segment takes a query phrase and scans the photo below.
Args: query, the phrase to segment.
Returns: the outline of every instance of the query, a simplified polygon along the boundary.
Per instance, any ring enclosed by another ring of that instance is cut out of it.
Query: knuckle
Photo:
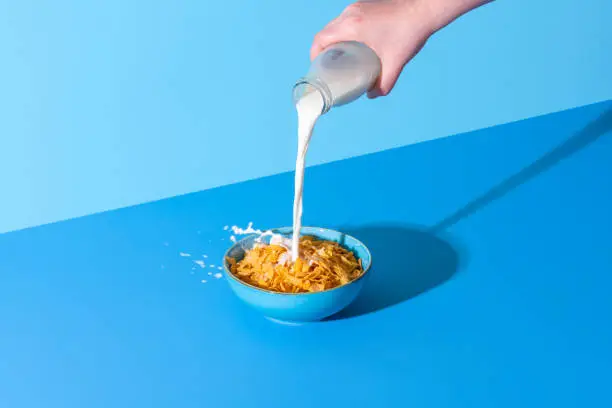
[[[351,16],[347,16],[346,21],[345,21],[347,25],[355,27],[360,26],[364,21],[364,17],[360,15],[349,15]]]
[[[360,2],[354,2],[346,7],[344,10],[343,14],[350,14],[355,13],[360,15],[363,10],[363,4]]]
[[[346,8],[343,13],[343,19],[345,23],[350,24],[361,24],[364,20],[363,5],[360,3],[353,3]]]

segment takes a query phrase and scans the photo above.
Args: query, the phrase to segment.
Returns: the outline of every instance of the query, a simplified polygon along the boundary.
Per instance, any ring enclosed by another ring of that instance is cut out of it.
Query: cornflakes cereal
[[[287,249],[283,246],[272,244],[260,244],[247,251],[244,258],[238,262],[231,257],[227,258],[232,274],[244,282],[263,289],[286,293],[302,293],[323,291],[343,285],[356,279],[364,273],[361,260],[356,258],[354,254],[335,242],[320,240],[313,237],[306,236],[300,238],[300,256],[295,263],[292,263]]]

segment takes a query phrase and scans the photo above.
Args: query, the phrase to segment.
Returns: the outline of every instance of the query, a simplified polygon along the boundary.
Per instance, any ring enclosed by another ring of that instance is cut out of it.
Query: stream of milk
[[[302,210],[303,190],[305,166],[305,159],[314,127],[323,110],[324,102],[320,93],[316,91],[305,95],[297,102],[296,106],[298,117],[298,146],[295,173],[295,184],[293,214],[293,231],[291,251],[292,261],[295,262],[299,256],[299,241],[300,231],[302,224]]]

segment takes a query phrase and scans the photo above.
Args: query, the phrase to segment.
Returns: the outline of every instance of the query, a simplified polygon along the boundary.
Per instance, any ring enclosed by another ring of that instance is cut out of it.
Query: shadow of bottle
[[[339,229],[367,244],[372,254],[373,268],[362,292],[354,302],[341,312],[328,319],[335,320],[353,317],[378,311],[410,299],[439,285],[450,279],[458,270],[460,262],[459,251],[448,242],[422,229],[413,227],[393,225],[374,225],[354,228],[347,227]],[[460,261],[465,263],[465,254]]]

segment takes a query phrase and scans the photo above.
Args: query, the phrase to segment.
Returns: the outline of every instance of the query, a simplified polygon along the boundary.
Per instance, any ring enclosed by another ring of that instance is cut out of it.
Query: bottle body
[[[375,52],[367,46],[358,42],[351,41],[333,44],[318,55],[312,63],[308,73],[295,84],[293,94],[295,103],[305,95],[312,92],[318,92],[322,95],[324,102],[323,114],[333,106],[340,106],[351,102],[359,98],[373,86],[381,72],[381,62]]]

